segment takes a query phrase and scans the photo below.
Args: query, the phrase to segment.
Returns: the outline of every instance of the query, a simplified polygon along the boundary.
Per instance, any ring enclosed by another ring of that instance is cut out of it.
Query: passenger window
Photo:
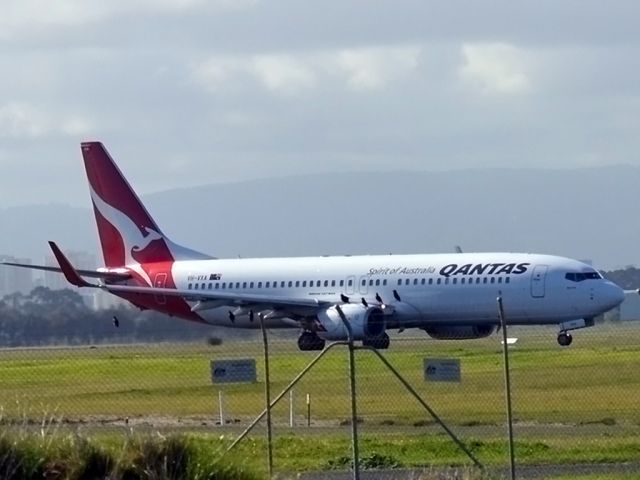
[[[383,286],[386,286],[387,284],[387,279],[383,279]]]
[[[366,281],[364,278],[361,283],[361,286],[366,286]]]
[[[498,283],[502,283],[502,277],[498,277]]]
[[[254,282],[250,282],[249,288],[252,289],[254,288]]]
[[[425,285],[426,281],[425,277],[424,279],[423,277],[421,280],[421,285]]]
[[[510,277],[506,277],[505,279],[505,283],[510,283]]]
[[[219,289],[220,285],[221,284],[217,283],[216,282],[215,287],[216,290]]]
[[[449,283],[449,279],[447,276],[445,279],[445,285],[448,285]]]
[[[418,284],[418,280],[416,277],[413,281],[413,285],[417,285]]]
[[[288,286],[290,289],[293,285],[293,282],[291,281],[288,282]]]
[[[353,280],[350,279],[348,282],[348,286],[350,287],[353,286]]]
[[[307,281],[303,281],[302,284],[303,289],[305,286],[306,288]]]
[[[240,289],[240,282],[236,282],[236,289]]]
[[[270,288],[270,283],[268,280],[265,284],[265,288]]]
[[[336,286],[336,281],[334,280],[331,281],[331,286],[334,287]]]
[[[339,285],[341,287],[345,286],[344,285],[344,280],[340,280]]]
[[[440,285],[441,283],[441,278],[438,278],[437,281],[437,285]]]
[[[285,288],[285,281],[281,281],[281,288]]]
[[[213,286],[212,282],[211,284],[210,282],[208,285],[208,290],[211,290]]]
[[[191,290],[192,289],[192,285],[190,282],[188,285],[188,289]]]
[[[433,283],[433,278],[429,278],[428,283],[430,285],[434,284]]]
[[[222,285],[222,289],[226,289],[226,282],[223,282]]]
[[[373,279],[370,279],[369,282],[369,286],[373,286],[374,284],[374,283]]]
[[[325,280],[324,283],[324,287],[328,287],[329,283],[328,280]]]
[[[380,286],[380,279],[376,279],[375,285],[378,286]]]
[[[262,288],[262,282],[258,282],[258,285],[257,286],[259,289]]]
[[[314,281],[309,281],[309,286],[312,287],[314,286]]]
[[[297,289],[300,285],[300,281],[296,281],[295,284],[295,286]]]
[[[197,290],[198,290],[198,286],[197,282],[194,286],[194,289]]]
[[[405,285],[409,285],[410,283],[410,279],[407,278],[405,281]]]
[[[490,282],[491,284],[495,283],[495,278],[493,277],[492,276]]]
[[[461,284],[465,284],[465,279],[463,276],[461,279],[461,283],[460,281]]]
[[[452,281],[453,284],[457,284],[457,278],[453,278]]]
[[[402,285],[402,279],[398,279],[397,281],[397,285],[399,286]]]
[[[247,287],[247,282],[243,282],[242,287],[244,289],[248,288]]]

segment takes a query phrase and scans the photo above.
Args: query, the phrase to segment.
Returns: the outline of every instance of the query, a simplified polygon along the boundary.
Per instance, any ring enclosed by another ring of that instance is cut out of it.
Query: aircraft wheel
[[[304,351],[309,351],[320,350],[324,349],[325,341],[319,337],[315,333],[309,332],[303,332],[298,339],[298,346],[299,350]]]
[[[390,344],[390,340],[389,335],[385,333],[378,337],[371,339],[363,340],[363,345],[372,347],[378,349],[387,349]]]
[[[572,335],[566,332],[561,332],[558,336],[557,340],[560,346],[564,346],[563,347],[571,345],[572,341]]]
[[[378,339],[377,344],[377,348],[382,349],[388,349],[388,348],[390,344],[390,340],[389,335],[385,333]]]

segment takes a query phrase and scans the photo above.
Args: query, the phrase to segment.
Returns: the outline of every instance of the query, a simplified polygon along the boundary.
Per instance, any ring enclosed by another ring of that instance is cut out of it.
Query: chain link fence
[[[211,434],[233,440],[265,409],[263,346],[259,332],[252,332],[244,339],[125,345],[85,345],[72,347],[5,348],[0,350],[0,403],[3,429],[37,427],[51,417],[65,427],[86,432],[120,432],[124,429]],[[554,327],[509,328],[509,336],[518,340],[509,346],[517,462],[528,463],[640,462],[640,324],[618,321],[574,332],[574,345],[564,349],[557,345]],[[484,465],[505,465],[508,461],[502,348],[500,334],[479,340],[439,341],[407,332],[391,334],[391,347],[381,353]],[[319,353],[297,351],[295,332],[272,331],[268,333],[271,398],[283,392],[282,399],[272,408],[274,470],[293,468],[284,458],[299,455],[295,468],[350,468],[351,404],[347,346],[338,346],[327,352],[289,392],[284,389]],[[373,468],[419,465],[472,464],[422,406],[372,351],[355,351],[357,423],[361,458]],[[266,448],[264,418],[243,442],[259,442],[260,448]],[[428,375],[448,361],[453,370],[442,377]],[[459,361],[459,378],[454,374]]]

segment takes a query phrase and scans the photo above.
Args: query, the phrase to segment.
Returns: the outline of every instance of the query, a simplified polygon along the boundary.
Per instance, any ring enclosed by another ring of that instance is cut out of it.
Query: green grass
[[[199,344],[15,350],[0,350],[0,424],[36,428],[44,417],[75,421],[72,426],[94,434],[122,436],[120,431],[101,429],[101,421],[141,418],[158,430],[216,432],[210,437],[205,435],[193,441],[197,444],[224,436],[228,442],[264,408],[262,346],[254,342],[226,343],[215,347]],[[575,344],[566,350],[556,346],[554,329],[512,330],[521,339],[511,353],[513,399],[519,463],[551,463],[640,461],[640,328],[633,326],[601,326],[575,333]],[[460,342],[396,337],[385,355],[430,405],[471,446],[484,463],[502,464],[506,461],[502,359],[499,337]],[[364,458],[385,459],[407,466],[469,463],[401,385],[369,351],[357,352],[358,411]],[[281,472],[324,468],[341,462],[349,448],[349,393],[346,349],[339,347],[330,352],[294,389],[295,429],[288,429],[288,396],[272,411],[276,432],[276,466]],[[277,340],[270,345],[272,390],[274,396],[315,356],[314,352],[297,352],[294,341]],[[211,385],[209,363],[211,359],[256,358],[258,383]],[[424,357],[460,358],[463,378],[460,384],[424,382],[422,368]],[[263,425],[241,444],[230,458],[255,465],[264,464]],[[218,392],[223,392],[226,419],[239,423],[213,427],[218,417]],[[306,428],[306,394],[312,398],[312,428]]]
[[[242,419],[253,417],[263,408],[261,346],[255,343],[238,343],[212,347],[201,345],[175,345],[8,351],[0,351],[0,402],[5,416],[30,415],[39,418],[45,412],[54,411],[66,417],[159,415],[176,416],[210,416],[217,412],[217,391],[223,391],[230,415]],[[640,391],[640,335],[634,331],[605,329],[606,340],[591,332],[575,339],[578,345],[563,350],[556,346],[551,331],[548,337],[524,337],[511,355],[515,417],[528,422],[588,423],[613,418],[617,422],[640,423],[636,392]],[[503,379],[501,358],[496,336],[489,339],[463,342],[439,342],[428,340],[395,341],[386,355],[390,361],[444,417],[462,425],[474,422],[489,424],[503,422]],[[421,408],[370,352],[358,352],[357,375],[360,410],[366,417],[409,425],[425,417]],[[349,401],[345,349],[336,349],[327,355],[296,388],[296,410],[303,416],[305,394],[311,394],[314,419],[321,421],[338,421],[348,416]],[[211,385],[209,359],[256,357],[260,380],[254,384]],[[313,354],[297,352],[294,344],[278,342],[272,345],[271,367],[272,391],[277,393],[313,358]],[[423,380],[422,361],[427,357],[460,357],[463,380],[461,384],[427,383]],[[284,404],[280,416],[288,415]]]

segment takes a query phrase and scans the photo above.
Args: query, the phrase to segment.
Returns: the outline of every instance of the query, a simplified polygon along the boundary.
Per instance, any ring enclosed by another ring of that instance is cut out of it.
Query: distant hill
[[[461,245],[465,251],[533,251],[593,260],[597,268],[612,269],[640,262],[636,246],[640,241],[640,227],[636,205],[640,204],[640,169],[631,166],[572,170],[527,170],[491,169],[453,172],[367,173],[304,176],[269,179],[159,192],[145,197],[149,209],[165,231],[173,240],[221,257],[230,257],[375,253],[421,253],[453,251],[454,245]],[[37,259],[46,252],[46,240],[55,239],[66,249],[95,250],[97,243],[91,210],[55,205],[0,209],[1,230],[0,253],[12,253]]]

